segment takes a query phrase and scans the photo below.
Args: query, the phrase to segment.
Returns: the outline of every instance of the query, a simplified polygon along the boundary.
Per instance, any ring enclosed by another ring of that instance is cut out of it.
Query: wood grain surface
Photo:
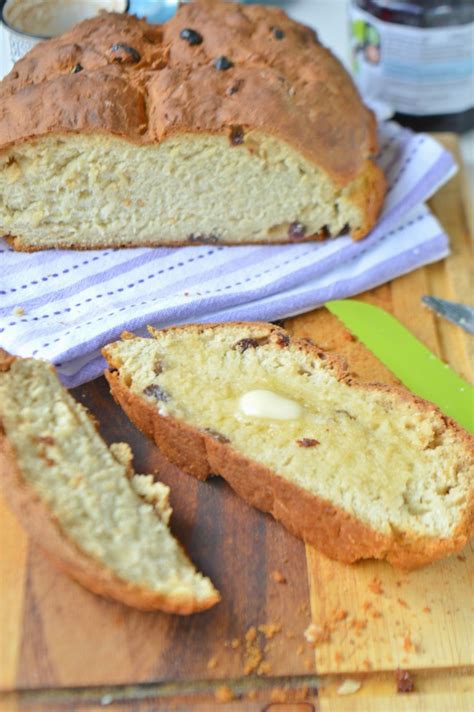
[[[157,449],[137,431],[111,399],[104,378],[74,390],[73,394],[99,418],[106,441],[128,441],[134,452],[137,472],[153,472],[171,487],[172,527],[198,567],[212,578],[222,595],[222,602],[209,612],[183,618],[156,613],[143,613],[97,598],[55,570],[41,553],[36,542],[29,542],[0,500],[0,670],[1,710],[15,710],[35,702],[35,709],[100,710],[187,710],[221,709],[215,690],[224,685],[238,695],[224,709],[276,712],[351,711],[377,712],[466,710],[470,709],[474,648],[469,630],[473,607],[472,578],[474,555],[471,549],[425,569],[405,575],[377,561],[348,566],[331,561],[294,538],[269,517],[246,506],[218,477],[203,483],[186,476],[164,460]],[[421,305],[420,296],[431,294],[473,304],[470,239],[462,192],[463,174],[452,179],[430,203],[451,238],[452,255],[442,262],[417,271],[358,297],[389,310],[430,348],[472,383],[473,340],[458,328],[438,319]],[[293,334],[310,336],[325,349],[341,352],[360,379],[393,382],[395,378],[324,309],[286,321],[285,325]],[[414,672],[415,693],[396,695],[394,671],[398,666]],[[312,650],[302,634],[311,621],[329,629],[328,641]],[[362,682],[359,692],[343,698],[336,690],[347,676]],[[444,144],[457,153],[455,138],[443,136]],[[285,583],[277,582],[275,571],[283,575]]]

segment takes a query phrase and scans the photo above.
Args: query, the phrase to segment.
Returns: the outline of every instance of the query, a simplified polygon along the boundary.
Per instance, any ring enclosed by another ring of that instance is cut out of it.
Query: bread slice
[[[66,392],[49,364],[31,359],[7,358],[3,353],[0,376],[0,481],[8,502],[29,534],[58,566],[91,591],[143,610],[158,609],[172,613],[189,614],[209,608],[219,601],[219,595],[209,580],[197,572],[169,530],[168,523],[171,513],[168,501],[169,487],[153,481],[152,475],[137,475],[131,469],[131,450],[124,442],[106,447],[87,411]]]
[[[9,235],[16,250],[162,245],[283,243],[334,236],[348,230],[355,239],[365,236],[377,219],[385,192],[385,178],[372,159],[378,148],[374,115],[363,104],[347,71],[318,41],[313,31],[289,19],[281,9],[202,0],[182,5],[175,16],[163,26],[151,25],[130,15],[106,14],[85,21],[60,37],[39,44],[21,60],[0,84],[0,234]]]
[[[153,338],[140,338],[125,334],[122,340],[108,345],[103,352],[111,368],[106,374],[114,397],[136,425],[157,443],[163,453],[185,471],[203,480],[212,473],[222,475],[243,499],[280,520],[291,532],[333,558],[347,563],[367,558],[385,559],[402,568],[416,568],[464,547],[473,529],[474,439],[432,405],[399,388],[352,383],[339,360],[321,351],[309,340],[292,340],[284,330],[266,323],[193,325],[159,331],[149,328]]]

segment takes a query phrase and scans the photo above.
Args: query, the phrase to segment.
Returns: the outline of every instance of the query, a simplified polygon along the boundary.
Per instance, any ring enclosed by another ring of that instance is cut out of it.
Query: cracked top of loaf
[[[279,8],[202,0],[180,7],[175,16],[163,25],[153,25],[129,15],[105,13],[81,23],[60,37],[40,43],[18,62],[0,85],[0,149],[36,137],[52,133],[75,132],[111,133],[140,144],[158,142],[169,135],[181,132],[210,132],[234,134],[244,127],[261,129],[290,144],[324,170],[341,186],[353,180],[363,168],[365,162],[376,149],[376,128],[372,112],[364,106],[350,77],[337,59],[319,43],[313,30],[293,21]]]

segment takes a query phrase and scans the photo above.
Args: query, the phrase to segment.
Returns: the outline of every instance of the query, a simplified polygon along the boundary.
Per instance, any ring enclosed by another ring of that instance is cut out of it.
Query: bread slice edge
[[[103,597],[115,600],[131,607],[146,611],[160,610],[165,612],[186,615],[205,610],[219,602],[221,596],[213,586],[213,594],[205,598],[199,599],[195,596],[186,594],[174,595],[151,590],[120,578],[110,568],[82,550],[79,545],[61,529],[59,522],[46,503],[27,481],[23,474],[14,448],[9,441],[0,421],[0,486],[6,502],[26,532],[48,557],[54,565],[89,590]],[[0,356],[0,371],[5,371],[16,359],[3,352]],[[110,446],[115,459],[120,459]],[[87,414],[94,424],[94,419]],[[136,474],[131,471],[128,476]]]

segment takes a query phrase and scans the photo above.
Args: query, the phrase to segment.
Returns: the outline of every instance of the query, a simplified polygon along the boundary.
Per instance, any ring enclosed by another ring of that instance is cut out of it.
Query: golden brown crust
[[[202,0],[181,6],[175,16],[163,26],[151,25],[130,15],[110,14],[84,21],[62,36],[36,45],[0,84],[0,152],[35,137],[72,132],[112,134],[139,145],[159,142],[169,136],[182,133],[229,134],[235,127],[260,129],[289,144],[326,172],[341,189],[354,181],[350,200],[365,209],[365,223],[356,233],[360,237],[370,229],[381,206],[386,184],[381,171],[369,159],[377,149],[376,124],[372,112],[364,106],[350,77],[339,61],[319,43],[313,30],[293,21],[279,8]],[[179,36],[183,28],[192,28],[203,36],[202,44],[192,45]],[[225,55],[234,65],[226,71],[216,69],[214,61]],[[124,45],[138,54],[112,50],[115,45]],[[366,194],[369,184],[374,190]]]
[[[9,370],[11,365],[14,361],[16,357],[12,355],[8,352],[2,348],[0,348],[0,372],[5,372]]]
[[[152,439],[166,456],[184,471],[204,480],[209,474],[221,475],[245,501],[279,520],[291,533],[317,548],[329,557],[348,563],[367,558],[384,559],[393,565],[405,569],[415,569],[462,549],[474,532],[474,504],[473,497],[466,508],[465,515],[453,537],[446,539],[419,536],[413,533],[397,531],[392,527],[391,535],[381,534],[342,509],[288,481],[271,470],[233,450],[231,444],[221,443],[209,434],[169,416],[161,416],[157,409],[135,394],[121,381],[117,370],[104,372],[114,398],[135,425]],[[309,351],[335,373],[339,380],[350,381],[343,360],[332,354],[327,354],[308,339],[290,339],[293,347]],[[413,395],[407,389],[377,384],[354,384],[358,389],[391,392],[420,408],[440,412],[435,406]],[[474,439],[452,420],[443,416],[446,427],[455,431],[469,453],[474,457]],[[177,329],[222,328],[222,323],[173,327]],[[287,331],[267,323],[270,333],[288,336]],[[105,349],[103,353],[112,369],[119,368]],[[246,324],[249,328],[266,324],[254,322]],[[151,333],[160,333],[149,327]]]
[[[176,248],[214,244],[216,243],[204,240],[193,239],[192,243],[188,241],[179,242],[175,241],[171,242],[157,237],[156,240],[140,243],[140,247],[155,247],[159,244],[160,247],[171,247]],[[22,238],[10,235],[3,236],[4,238],[15,251],[32,253],[46,249],[56,249],[53,245],[45,247],[44,246],[36,247],[29,245],[26,246],[22,244]],[[316,242],[324,241],[327,237],[326,233],[322,232],[300,238],[289,238],[272,244],[284,245],[287,244],[299,244],[305,242]],[[114,237],[113,246],[111,242],[101,243],[94,243],[94,249],[106,249],[119,247],[123,249],[133,249],[136,247],[130,240],[119,243]],[[222,244],[229,246],[269,245],[268,241],[261,240],[250,243],[226,241]],[[82,251],[91,250],[87,245],[77,246],[72,238],[70,244],[62,243],[61,248],[67,249],[72,246],[75,250]],[[355,238],[359,239],[367,233]]]
[[[367,160],[365,165],[358,178],[351,183],[346,198],[360,209],[361,214],[365,216],[365,220],[359,229],[352,230],[351,234],[353,238],[357,240],[365,237],[377,220],[383,201],[387,186],[387,182],[383,173],[379,167],[371,161]]]
[[[118,601],[135,608],[143,610],[161,610],[169,613],[182,614],[190,614],[210,608],[220,600],[218,592],[203,601],[190,596],[166,595],[143,588],[120,579],[109,569],[79,549],[74,542],[65,535],[46,504],[26,482],[18,463],[18,459],[14,450],[1,428],[0,421],[0,482],[6,501],[32,539],[39,545],[55,565],[89,590],[101,596]]]

